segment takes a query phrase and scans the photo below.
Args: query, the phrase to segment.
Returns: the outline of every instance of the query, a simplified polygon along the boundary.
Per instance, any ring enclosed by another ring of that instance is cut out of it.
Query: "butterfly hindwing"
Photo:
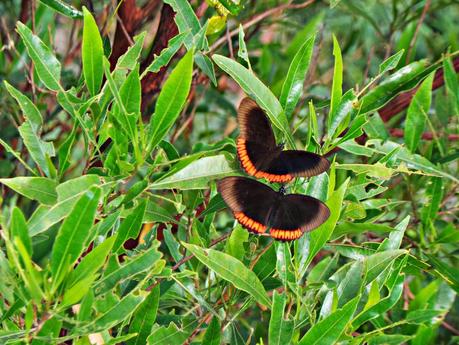
[[[280,196],[274,211],[270,218],[270,234],[273,238],[286,241],[290,240],[294,240],[302,236],[304,232],[310,231],[318,227],[328,219],[330,212],[327,206],[319,200],[305,195],[295,194],[289,194]]]
[[[266,231],[270,212],[278,197],[276,192],[267,186],[254,180],[242,177],[228,177],[217,182],[218,190],[240,224],[252,232],[261,233]]]
[[[264,184],[251,179],[242,177],[228,177],[218,182],[218,190],[240,224],[250,231],[257,233],[263,233],[269,229],[271,237],[278,240],[285,241],[295,240],[300,237],[304,232],[312,230],[324,222],[329,217],[329,211],[326,205],[314,198],[298,194],[293,194],[283,195],[273,190]]]

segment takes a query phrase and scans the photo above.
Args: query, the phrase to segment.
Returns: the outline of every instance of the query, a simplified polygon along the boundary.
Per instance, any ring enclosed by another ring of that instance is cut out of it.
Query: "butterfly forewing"
[[[291,181],[295,177],[308,177],[320,174],[329,168],[329,164],[328,160],[321,156],[310,152],[294,150],[284,151],[276,145],[274,134],[268,118],[262,109],[252,99],[244,98],[238,110],[238,119],[240,131],[240,135],[237,141],[237,147],[238,157],[241,163],[242,167],[248,174],[257,178],[264,178],[271,182],[279,182],[283,183]]]

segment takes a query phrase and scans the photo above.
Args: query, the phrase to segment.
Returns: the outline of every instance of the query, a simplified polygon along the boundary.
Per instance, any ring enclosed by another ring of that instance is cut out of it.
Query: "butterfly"
[[[318,227],[328,219],[330,212],[327,206],[319,200],[309,196],[298,194],[286,194],[283,185],[277,193],[267,185],[250,178],[233,176],[224,178],[217,182],[217,188],[223,199],[233,213],[236,220],[245,228],[251,232],[261,234],[268,230],[271,237],[277,240],[286,241],[291,241],[300,238],[304,233],[312,230]]]
[[[328,169],[330,165],[329,161],[325,158],[317,154],[305,151],[297,150],[283,150],[283,145],[277,145],[271,125],[264,111],[251,98],[244,98],[241,103],[238,110],[238,121],[240,130],[240,134],[237,140],[237,154],[242,167],[248,174],[257,178],[264,178],[271,182],[279,182],[283,183],[291,181],[296,177],[309,177],[320,174]]]

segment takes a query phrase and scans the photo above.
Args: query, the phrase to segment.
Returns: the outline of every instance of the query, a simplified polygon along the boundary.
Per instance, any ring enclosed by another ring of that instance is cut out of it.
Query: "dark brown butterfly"
[[[238,118],[240,133],[237,142],[237,153],[243,169],[250,175],[259,178],[264,178],[271,182],[288,182],[297,177],[308,177],[320,174],[328,169],[330,165],[329,161],[325,158],[317,154],[305,151],[295,150],[283,150],[283,145],[277,145],[271,125],[265,113],[254,101],[249,98],[242,99],[242,101],[238,110]]]
[[[250,231],[259,234],[263,233],[269,229],[270,236],[278,240],[285,241],[289,241],[297,239],[305,232],[310,231],[316,228],[327,220],[330,214],[328,207],[320,201],[312,197],[298,194],[285,194],[283,186],[278,193],[266,185],[249,178],[241,177],[226,177],[217,183],[218,190],[240,224]]]

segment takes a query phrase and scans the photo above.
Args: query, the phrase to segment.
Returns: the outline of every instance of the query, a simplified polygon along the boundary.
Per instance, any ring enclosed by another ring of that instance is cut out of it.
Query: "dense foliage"
[[[156,0],[93,1],[89,0],[5,0],[0,3],[0,182],[2,186],[0,224],[0,344],[303,344],[456,344],[459,338],[458,200],[459,28],[459,5],[455,0],[314,1]],[[309,179],[297,179],[288,185],[288,191],[310,195],[327,203],[332,216],[318,229],[291,243],[276,242],[267,236],[251,235],[235,222],[216,190],[215,181],[226,176],[243,174],[235,156],[237,103],[247,94],[266,111],[279,139],[289,147],[325,154],[333,164],[328,172]]]

